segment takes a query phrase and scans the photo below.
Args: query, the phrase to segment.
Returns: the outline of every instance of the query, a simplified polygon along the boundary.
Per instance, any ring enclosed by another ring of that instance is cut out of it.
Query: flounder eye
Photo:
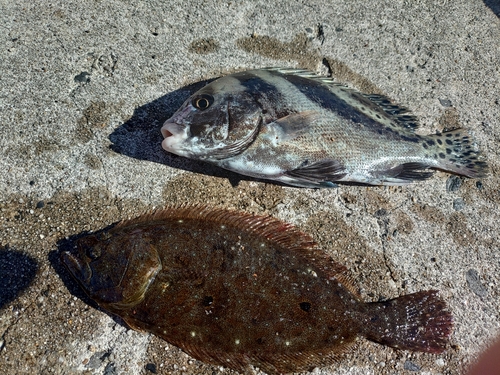
[[[89,247],[86,249],[86,253],[89,258],[93,260],[94,260],[98,259],[101,255],[101,251],[99,248],[93,247]]]
[[[192,105],[196,108],[200,110],[204,110],[208,108],[213,103],[214,99],[211,95],[204,94],[198,97],[197,97],[192,100]]]

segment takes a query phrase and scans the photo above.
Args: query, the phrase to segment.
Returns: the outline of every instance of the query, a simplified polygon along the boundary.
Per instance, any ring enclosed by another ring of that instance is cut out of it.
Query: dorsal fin
[[[389,98],[383,95],[373,94],[362,94],[362,95],[378,105],[388,114],[392,117],[399,123],[406,128],[413,130],[418,129],[418,119],[414,115],[410,114],[410,110],[403,106],[393,104]]]
[[[408,130],[413,131],[418,128],[418,119],[410,113],[409,109],[403,106],[395,104],[386,96],[377,94],[365,94],[339,83],[334,82],[332,78],[321,76],[311,71],[303,69],[284,68],[274,67],[265,68],[263,69],[273,72],[277,72],[286,75],[294,75],[316,81],[326,85],[332,85],[345,92],[349,93],[361,103],[380,113],[381,112],[385,113],[392,121]]]
[[[152,221],[156,221],[177,219],[182,220],[193,219],[206,220],[230,227],[236,227],[248,232],[263,236],[269,240],[292,250],[301,251],[305,251],[312,250],[315,254],[315,250],[324,255],[322,251],[318,250],[315,242],[310,235],[303,232],[291,224],[283,222],[270,216],[262,216],[219,208],[215,208],[203,205],[195,204],[183,204],[179,206],[169,207],[140,216],[134,219],[125,220],[118,223],[113,229],[120,229],[128,226],[149,223]]]

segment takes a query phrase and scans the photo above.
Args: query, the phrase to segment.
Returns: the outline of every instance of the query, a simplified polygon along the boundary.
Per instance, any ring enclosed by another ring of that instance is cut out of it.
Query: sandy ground
[[[75,1],[1,1],[0,9],[0,374],[231,374],[229,370],[202,364],[157,337],[133,331],[94,306],[61,268],[56,252],[69,244],[65,238],[164,206],[186,202],[198,202],[275,216],[295,224],[312,235],[327,252],[350,269],[365,300],[371,301],[428,289],[439,289],[456,320],[448,349],[441,355],[420,354],[392,349],[365,341],[336,366],[314,370],[316,374],[461,374],[500,330],[499,178],[500,110],[500,6],[497,0],[413,1],[170,1]],[[439,172],[423,183],[397,188],[343,186],[328,190],[297,189],[255,181],[207,165],[168,154],[161,149],[159,127],[202,82],[231,72],[266,66],[305,67],[366,92],[383,93],[412,110],[420,118],[422,134],[457,126],[471,130],[491,167],[491,174],[480,181],[455,177]]]

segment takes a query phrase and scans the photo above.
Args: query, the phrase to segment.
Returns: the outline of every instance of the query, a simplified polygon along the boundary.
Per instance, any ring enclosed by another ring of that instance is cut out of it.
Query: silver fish
[[[169,152],[192,159],[202,160],[244,175],[273,180],[300,187],[332,187],[337,182],[351,182],[375,185],[403,185],[430,177],[433,173],[429,168],[442,170],[474,178],[484,177],[488,166],[466,130],[457,129],[438,134],[416,135],[417,121],[404,107],[394,105],[384,96],[363,94],[304,70],[268,68],[241,72],[220,78],[210,83],[190,97],[172,117],[165,122],[161,130],[163,137],[162,147]]]

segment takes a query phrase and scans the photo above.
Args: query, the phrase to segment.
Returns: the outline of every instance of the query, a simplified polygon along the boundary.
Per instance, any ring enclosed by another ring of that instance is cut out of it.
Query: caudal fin
[[[370,340],[393,347],[401,349],[433,353],[441,353],[445,348],[452,329],[453,321],[452,315],[446,309],[446,303],[438,296],[438,291],[432,290],[407,295],[387,301],[374,303],[370,303],[368,307],[369,320],[367,324],[368,331],[365,336]]]
[[[439,134],[429,136],[430,140],[426,142],[428,146],[432,145],[437,147],[436,157],[441,166],[437,168],[473,178],[480,178],[486,176],[488,169],[487,163],[481,159],[483,158],[473,140],[466,130],[462,129],[456,129]]]

